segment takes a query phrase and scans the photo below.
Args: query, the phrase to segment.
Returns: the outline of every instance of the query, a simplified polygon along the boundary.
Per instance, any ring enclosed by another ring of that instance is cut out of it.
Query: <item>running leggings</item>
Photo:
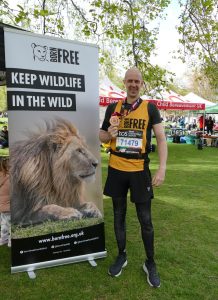
[[[151,217],[151,198],[143,203],[135,203],[137,214],[138,219],[140,223],[141,229],[141,233],[144,246],[147,257],[149,261],[153,261],[154,257],[154,232]],[[125,252],[126,246],[126,219],[127,201],[127,197],[117,197],[112,199],[113,203],[114,219],[114,229],[118,247],[119,254]]]

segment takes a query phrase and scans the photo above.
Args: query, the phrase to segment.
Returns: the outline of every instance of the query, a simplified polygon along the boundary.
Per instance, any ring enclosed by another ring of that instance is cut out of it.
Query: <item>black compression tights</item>
[[[148,200],[144,203],[135,203],[138,219],[140,223],[141,227],[142,241],[143,239],[144,246],[148,260],[153,261],[154,255],[154,234],[152,222],[151,217],[151,200]],[[117,242],[118,248],[120,254],[124,252],[126,248],[126,221],[127,199],[124,197],[117,197],[112,199],[113,203],[114,217],[114,229]]]

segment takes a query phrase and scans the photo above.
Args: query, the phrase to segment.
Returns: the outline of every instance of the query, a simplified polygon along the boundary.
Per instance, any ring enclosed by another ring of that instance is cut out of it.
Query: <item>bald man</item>
[[[119,101],[108,106],[106,111],[104,120],[99,135],[100,141],[111,145],[107,179],[104,189],[104,194],[112,198],[114,217],[114,228],[118,250],[118,255],[108,271],[109,275],[116,277],[122,274],[122,270],[127,264],[126,239],[126,224],[127,194],[130,189],[130,199],[135,205],[138,219],[140,224],[146,259],[143,265],[143,269],[147,276],[147,280],[150,286],[155,287],[160,287],[160,279],[154,259],[154,233],[151,215],[151,204],[153,196],[153,187],[159,187],[164,181],[166,168],[167,154],[167,145],[159,111],[154,104],[144,101],[140,97],[140,92],[143,86],[143,80],[140,71],[136,68],[131,68],[125,73],[124,83],[126,88],[127,94],[125,101]],[[159,161],[159,167],[152,179],[149,168],[149,159],[148,154],[151,148],[151,132],[153,129],[157,142]]]

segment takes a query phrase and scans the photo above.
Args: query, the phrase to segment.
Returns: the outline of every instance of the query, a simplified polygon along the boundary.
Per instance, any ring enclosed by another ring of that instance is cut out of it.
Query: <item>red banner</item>
[[[100,100],[99,105],[102,106],[108,106],[109,104],[118,102],[120,100],[126,99],[124,98],[126,97],[122,98],[118,98],[103,96],[98,97],[100,98]]]
[[[199,103],[181,102],[173,102],[169,101],[157,100],[151,99],[153,100],[146,100],[153,103],[160,109],[165,110],[205,110],[205,104],[203,103]],[[126,99],[125,98],[116,97],[118,98],[113,97],[101,96],[98,98],[100,98],[99,105],[102,106],[108,106],[109,104],[118,102],[120,100]]]
[[[201,103],[197,103],[179,102],[174,102],[159,100],[155,100],[151,99],[153,100],[147,100],[150,102],[154,103],[159,109],[168,110],[205,110],[205,104]]]

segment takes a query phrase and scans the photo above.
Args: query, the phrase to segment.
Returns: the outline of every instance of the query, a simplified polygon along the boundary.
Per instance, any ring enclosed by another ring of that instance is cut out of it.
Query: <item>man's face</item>
[[[3,131],[7,131],[7,126],[4,126],[3,129]]]
[[[124,81],[125,87],[126,87],[127,95],[128,97],[133,98],[138,98],[139,96],[140,91],[143,85],[143,81],[142,80],[141,75],[138,71],[134,70],[129,70],[126,74]]]

